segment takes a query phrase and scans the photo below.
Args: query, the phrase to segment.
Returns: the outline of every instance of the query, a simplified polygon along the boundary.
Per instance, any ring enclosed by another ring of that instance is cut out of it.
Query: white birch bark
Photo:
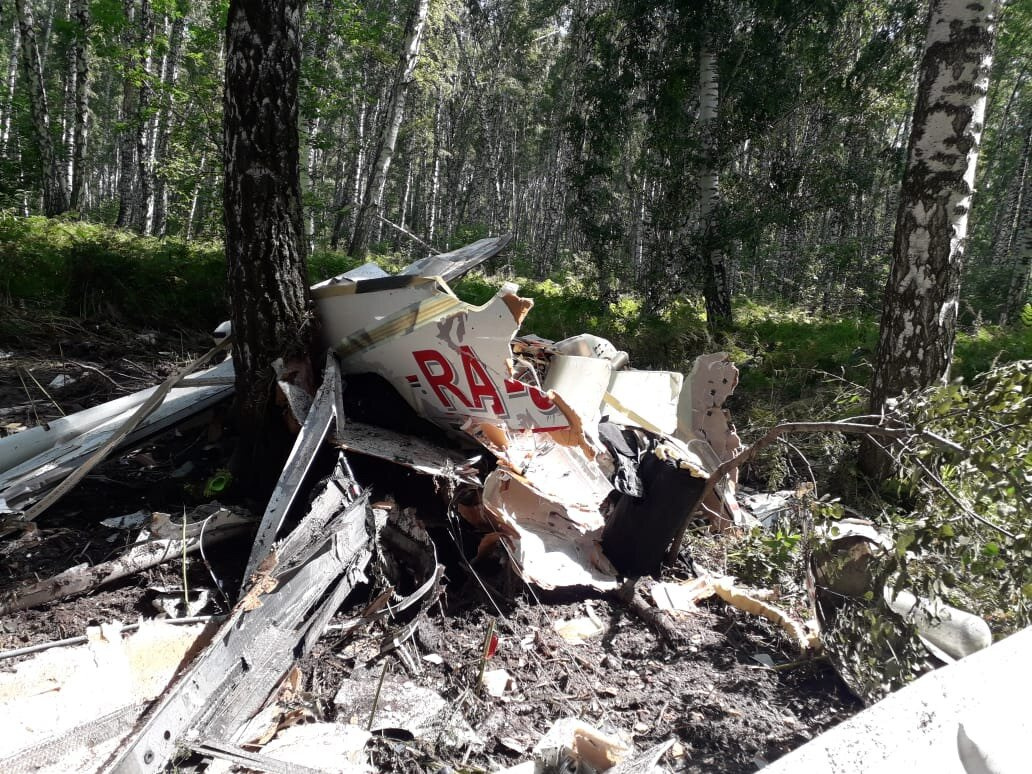
[[[18,59],[20,47],[20,29],[17,18],[12,19],[11,46],[5,82],[6,100],[4,104],[4,111],[0,123],[0,147],[6,151],[9,147],[14,110],[14,100],[17,77]]]
[[[1032,269],[1032,186],[1030,182],[1032,162],[1032,126],[1029,127],[1023,147],[1018,193],[1015,204],[1016,209],[1013,236],[1011,240],[1011,278],[1008,289],[1007,298],[1001,316],[1000,323],[1004,325],[1020,316],[1027,299],[1030,276]]]
[[[14,0],[19,24],[21,41],[20,49],[23,69],[26,79],[34,132],[42,165],[43,211],[47,216],[57,215],[67,210],[68,205],[66,189],[51,135],[50,118],[40,56],[35,34],[35,24],[28,0]]]
[[[185,24],[185,13],[178,13],[172,21],[169,36],[169,46],[162,65],[162,86],[161,107],[156,120],[152,157],[152,166],[155,170],[153,216],[151,223],[151,233],[158,236],[165,236],[167,227],[168,191],[166,176],[162,173],[161,168],[167,160],[172,124],[171,118],[175,88],[178,82]]]
[[[365,197],[356,221],[355,230],[348,253],[362,258],[368,249],[368,235],[375,225],[374,221],[381,210],[384,191],[400,127],[403,121],[406,97],[418,60],[429,4],[428,0],[416,0],[416,5],[406,30],[407,34],[396,78],[390,98]]]
[[[71,131],[71,148],[69,154],[69,207],[74,210],[82,210],[82,194],[89,122],[88,88],[89,84],[88,43],[88,33],[90,22],[90,10],[88,0],[72,0],[70,7],[73,22],[75,26],[75,41],[72,48],[74,64],[74,113]]]
[[[700,50],[699,87],[699,109],[698,122],[702,140],[704,164],[699,177],[700,200],[699,205],[698,241],[702,248],[705,277],[704,292],[708,324],[712,327],[723,327],[731,322],[732,316],[729,281],[725,255],[713,237],[715,213],[720,201],[720,175],[717,160],[717,118],[719,107],[719,77],[717,56],[709,46],[703,45]]]
[[[873,412],[881,412],[887,398],[947,381],[954,347],[961,272],[977,162],[983,126],[995,30],[995,3],[976,0],[932,0],[930,11],[896,225],[891,269],[886,289],[871,397]],[[890,472],[888,458],[871,443],[862,453],[865,470],[882,478]]]

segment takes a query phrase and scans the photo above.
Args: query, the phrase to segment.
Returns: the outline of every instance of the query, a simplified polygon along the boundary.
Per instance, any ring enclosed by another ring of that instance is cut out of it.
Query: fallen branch
[[[429,250],[435,255],[441,254],[440,252],[408,230],[394,223],[378,214],[377,217],[384,223]]]
[[[673,615],[649,604],[643,596],[637,589],[637,579],[625,583],[615,593],[616,598],[629,610],[647,625],[666,642],[669,647],[676,651],[684,647],[686,640],[685,636],[679,633],[674,625]]]
[[[7,592],[0,597],[0,616],[94,590],[106,584],[127,577],[198,550],[202,544],[198,528],[196,535],[188,535],[186,539],[164,538],[149,540],[133,545],[122,557],[93,566],[79,565],[50,578]],[[205,530],[204,539],[210,544],[252,528],[253,524],[248,520],[244,520],[227,510],[223,509],[206,519],[213,521]]]
[[[766,434],[736,455],[718,465],[709,476],[696,504],[687,510],[686,515],[667,553],[666,560],[668,564],[673,563],[678,556],[690,516],[699,504],[711,495],[718,484],[730,473],[755,458],[758,453],[785,434],[800,433],[830,432],[896,439],[920,438],[944,450],[961,454],[967,453],[964,447],[931,431],[905,427],[899,428],[888,427],[878,424],[842,420],[838,421],[806,422],[783,422],[769,429]]]

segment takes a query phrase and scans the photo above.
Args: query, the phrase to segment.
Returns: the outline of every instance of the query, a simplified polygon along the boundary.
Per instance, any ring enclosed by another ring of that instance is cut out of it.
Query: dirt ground
[[[615,597],[592,594],[544,594],[513,581],[503,567],[487,574],[486,589],[467,572],[458,552],[476,545],[474,534],[460,547],[441,539],[435,506],[427,506],[425,518],[446,569],[443,595],[428,609],[408,647],[415,656],[415,673],[394,655],[376,663],[366,679],[380,680],[381,672],[434,689],[461,712],[485,745],[456,751],[418,740],[379,736],[371,743],[373,763],[382,771],[415,772],[494,770],[522,761],[555,720],[571,716],[624,736],[639,750],[671,738],[677,741],[660,763],[677,772],[752,772],[856,712],[860,708],[830,667],[820,659],[799,661],[793,647],[775,627],[716,602],[704,603],[699,613],[676,620],[677,648],[672,647]],[[225,465],[228,448],[218,413],[111,456],[31,529],[0,539],[0,596],[80,563],[97,563],[117,556],[133,538],[132,532],[100,525],[100,520],[141,510],[176,512],[208,501],[203,484]],[[179,362],[208,348],[203,336],[123,331],[62,320],[24,321],[24,335],[0,337],[0,432],[6,433],[57,417],[55,403],[68,413],[158,382]],[[81,635],[87,625],[113,620],[127,622],[154,615],[154,589],[182,584],[183,565],[175,560],[92,594],[0,617],[0,651]],[[330,630],[302,665],[301,701],[309,718],[348,721],[332,700],[342,681],[361,672],[381,630],[345,642]],[[223,543],[208,553],[210,568],[197,559],[188,560],[187,580],[191,588],[212,588],[207,614],[226,613],[227,605],[211,576],[215,576],[230,594],[237,586],[249,548],[249,537]],[[355,474],[379,497],[396,495],[418,505],[425,482],[359,463]],[[491,619],[499,639],[487,669],[506,669],[513,680],[499,699],[476,690],[484,641]],[[576,645],[562,639],[553,624],[586,615],[600,622],[603,632]],[[376,591],[364,585],[355,591],[338,615],[344,619],[361,609]],[[222,501],[261,516],[261,503],[236,500],[230,488]],[[59,374],[74,379],[64,387],[48,387]],[[670,577],[690,577],[684,566],[672,569]],[[19,659],[3,659],[0,669],[8,669]]]

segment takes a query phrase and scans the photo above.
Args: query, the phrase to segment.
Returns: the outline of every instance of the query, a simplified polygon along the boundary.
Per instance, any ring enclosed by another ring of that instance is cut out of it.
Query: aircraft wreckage
[[[396,461],[413,469],[453,480],[458,488],[453,509],[485,534],[484,548],[500,542],[520,577],[541,587],[590,586],[600,590],[616,588],[619,578],[657,571],[664,552],[695,506],[711,471],[741,447],[722,404],[737,384],[737,370],[723,353],[698,357],[690,374],[632,369],[627,355],[606,340],[587,333],[556,342],[519,332],[534,301],[519,296],[516,284],[504,283],[490,301],[478,307],[460,300],[447,284],[505,248],[510,237],[484,239],[453,252],[419,260],[394,277],[369,263],[311,288],[342,376],[373,373],[384,379],[417,415],[443,430],[453,441],[453,449],[427,442],[415,453],[412,441],[379,427],[376,416],[369,423],[339,422],[338,440],[345,449]],[[35,515],[40,497],[113,441],[130,444],[230,395],[233,363],[229,360],[165,389],[157,409],[143,416],[132,432],[116,437],[126,418],[161,389],[155,387],[0,441],[0,502],[7,511]],[[717,527],[742,521],[731,478],[721,482],[703,509]],[[289,501],[279,515],[263,522],[249,568],[253,571],[275,537]],[[497,463],[481,477],[469,457],[488,451]],[[218,339],[230,334],[226,323],[217,330]]]
[[[298,435],[254,538],[240,597],[218,628],[178,638],[159,626],[124,640],[117,626],[98,635],[113,653],[67,670],[67,684],[83,676],[82,701],[69,702],[58,695],[42,714],[54,722],[41,743],[29,731],[0,750],[5,772],[30,764],[130,773],[162,771],[180,748],[267,772],[284,770],[280,762],[237,745],[295,659],[307,654],[372,562],[389,572],[391,553],[409,556],[408,594],[387,604],[388,591],[343,625],[348,632],[391,620],[380,656],[410,638],[420,615],[438,597],[444,569],[424,525],[396,504],[371,502],[341,453],[330,476],[318,484],[298,524],[285,537],[279,534],[288,512],[302,501],[303,481],[317,453],[328,442],[350,453],[378,458],[444,482],[449,514],[482,533],[478,554],[501,551],[520,578],[543,589],[574,586],[613,590],[624,580],[655,572],[693,513],[719,530],[753,521],[763,508],[738,509],[735,472],[718,477],[742,447],[723,405],[736,386],[738,371],[723,353],[700,356],[688,374],[637,369],[608,341],[586,332],[557,342],[519,331],[534,303],[507,282],[482,306],[464,303],[447,284],[504,249],[510,238],[501,236],[417,261],[395,276],[368,264],[312,287],[330,347],[322,384],[313,397],[280,376],[279,385]],[[232,360],[197,371],[228,343],[229,326],[216,329],[217,346],[160,385],[0,439],[0,536],[23,529],[111,453],[197,415],[233,394]],[[0,614],[76,594],[200,547],[201,542],[251,529],[253,522],[215,503],[176,520],[156,512],[136,544],[115,561],[77,567],[0,598]],[[962,663],[927,678],[793,754],[798,761],[897,759],[907,744],[879,747],[866,741],[910,728],[898,718],[924,716],[928,694],[958,697],[942,706],[963,706],[985,698]],[[656,583],[651,590],[659,610],[687,610],[710,594],[779,625],[804,654],[819,647],[819,634],[726,578],[705,575],[687,583]],[[984,620],[889,589],[885,598],[901,616],[911,615],[929,650],[947,662],[986,648],[992,640]],[[828,544],[877,551],[885,538],[869,525],[842,522]],[[936,723],[922,723],[923,746],[945,751],[958,721],[940,708]],[[601,738],[560,721],[555,732],[563,749]],[[148,679],[126,692],[122,661],[147,664]],[[625,763],[620,771],[651,771],[670,743],[644,751],[641,765]],[[136,638],[163,656],[161,668],[131,653]],[[370,684],[352,681],[335,701],[354,702]],[[999,646],[982,656],[984,669],[1012,661]],[[176,664],[194,642],[205,648],[174,678]],[[780,495],[763,495],[769,510],[785,505]],[[607,770],[614,764],[609,751],[594,769]],[[820,581],[836,591],[843,578],[828,576]],[[16,702],[12,718],[32,715]],[[468,744],[472,730],[458,729],[456,736]],[[63,716],[72,705],[82,705],[80,715]],[[416,423],[434,432],[413,434]],[[840,771],[875,769],[866,764]]]

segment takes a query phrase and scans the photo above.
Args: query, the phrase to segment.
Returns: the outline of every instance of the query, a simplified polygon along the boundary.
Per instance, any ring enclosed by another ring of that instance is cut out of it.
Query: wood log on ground
[[[253,522],[223,508],[211,514],[193,512],[194,524],[185,538],[170,536],[154,537],[135,544],[119,558],[92,566],[78,565],[42,581],[3,592],[0,596],[0,616],[91,591],[105,585],[199,550],[203,542],[207,546],[253,528]]]

